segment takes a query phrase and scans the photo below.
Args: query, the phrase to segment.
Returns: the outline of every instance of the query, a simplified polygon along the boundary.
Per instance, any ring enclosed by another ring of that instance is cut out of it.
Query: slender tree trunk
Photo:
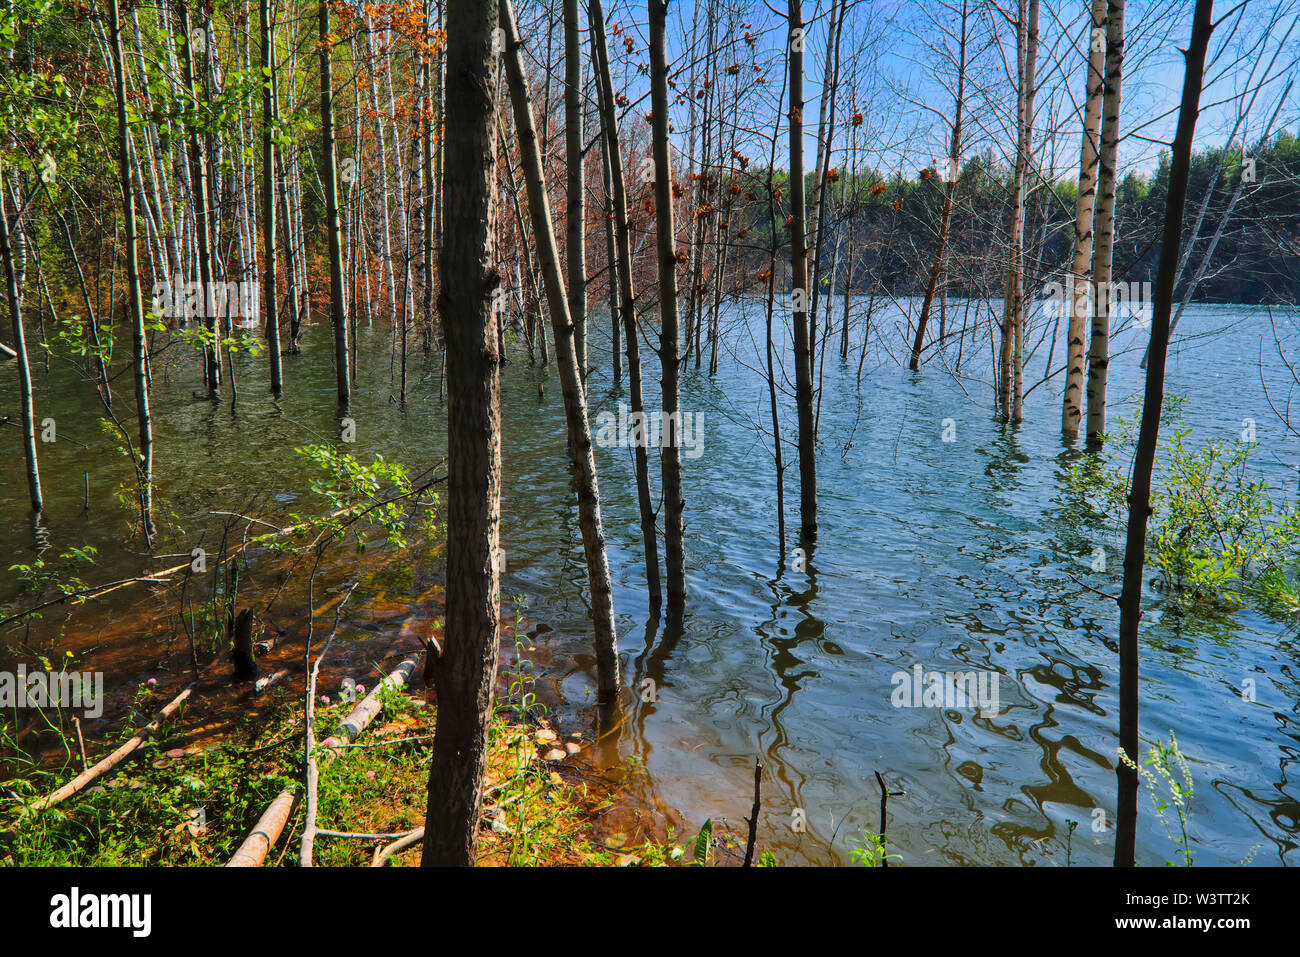
[[[803,85],[805,31],[801,0],[790,0],[788,7],[789,31],[789,84],[790,88],[789,141],[793,326],[800,481],[800,522],[802,538],[810,544],[817,538],[817,490],[810,320],[808,310],[808,290],[803,149]]]
[[[1102,126],[1099,157],[1098,197],[1094,218],[1094,236],[1092,305],[1093,313],[1087,375],[1086,445],[1090,448],[1100,448],[1106,424],[1106,398],[1109,355],[1109,306],[1113,243],[1122,75],[1123,69],[1125,0],[1107,0],[1107,24]]]
[[[582,66],[578,0],[564,0],[565,60],[565,118],[567,197],[566,259],[568,282],[568,310],[573,329],[573,345],[581,377],[585,380],[587,372],[586,335],[585,187],[584,176]]]
[[[620,320],[619,291],[614,220],[613,195],[613,188],[607,139],[602,136],[602,157],[605,193],[607,198],[606,225],[606,238],[607,280],[609,292],[612,372],[613,382],[617,386],[621,383],[622,373],[622,362],[619,324]],[[603,28],[602,24],[591,29]]]
[[[343,275],[341,226],[337,184],[337,171],[333,108],[332,67],[332,48],[334,41],[330,31],[330,0],[319,0],[320,109],[322,146],[320,175],[324,184],[326,207],[326,228],[328,248],[337,396],[341,406],[348,403],[351,391],[349,334]]]
[[[261,62],[263,74],[261,78],[262,94],[262,206],[261,210],[264,257],[264,303],[271,392],[278,397],[282,390],[282,369],[278,322],[277,281],[277,246],[276,229],[274,121],[274,50],[270,22],[270,0],[259,0],[259,22],[262,57]]]
[[[560,375],[579,506],[579,519],[591,593],[599,692],[609,701],[618,692],[619,680],[616,634],[611,581],[600,508],[599,489],[583,382],[576,351],[574,325],[569,317],[563,278],[561,274],[529,93],[520,52],[520,44],[510,0],[501,0],[499,16],[506,40],[506,69],[529,204],[530,215],[552,321],[557,368]],[[570,26],[576,22],[576,0],[566,0],[566,56],[578,55],[576,36]]]
[[[1177,128],[1172,147],[1170,174],[1160,261],[1155,285],[1149,357],[1142,415],[1132,469],[1123,581],[1120,599],[1120,749],[1134,762],[1139,762],[1139,636],[1143,574],[1152,479],[1164,394],[1164,375],[1193,143],[1208,45],[1215,24],[1211,23],[1213,0],[1197,0],[1190,43],[1185,54],[1185,78]],[[1134,866],[1139,778],[1136,768],[1120,762],[1117,768],[1118,788],[1115,866]]]
[[[216,397],[221,383],[219,343],[221,329],[219,317],[212,306],[213,272],[213,252],[216,246],[213,236],[207,158],[203,134],[198,123],[191,121],[189,141],[191,192],[195,230],[195,249],[204,306],[203,311],[208,337],[204,352],[205,380],[210,395]],[[185,81],[191,96],[206,100],[206,68],[200,76],[201,65],[195,63],[195,56],[205,54],[208,32],[205,19],[200,16],[198,27],[192,27],[187,0],[182,0],[180,7],[180,21],[183,34],[181,48],[184,52]]]
[[[817,138],[818,145],[814,168],[813,203],[812,219],[813,231],[809,244],[813,262],[813,271],[810,299],[810,362],[822,369],[816,334],[823,272],[821,252],[826,225],[829,189],[826,177],[830,167],[835,116],[835,97],[839,74],[839,46],[845,12],[845,0],[839,0],[831,6],[822,89],[829,92],[820,96]],[[817,406],[818,414],[814,416],[814,433],[819,420],[820,392]]]
[[[440,654],[431,652],[438,715],[429,780],[422,865],[473,865],[476,851],[499,640],[499,528],[501,477],[499,358],[491,301],[500,279],[491,265],[492,190],[496,168],[496,58],[493,41],[497,25],[497,0],[447,0],[447,96],[445,126],[449,139],[444,173],[456,188],[445,193],[445,230],[439,260],[444,269],[439,307],[444,326],[447,360],[448,469],[446,636]]]
[[[434,112],[433,65],[427,52],[423,58],[424,81],[422,98],[424,107],[421,119],[422,137],[422,159],[421,164],[423,237],[421,270],[422,274],[422,345],[426,354],[431,351],[434,304],[434,247],[435,237],[434,206],[435,200],[434,177],[434,142],[437,120]],[[432,4],[426,0],[424,18],[426,38],[432,38],[433,29],[430,20]]]
[[[630,413],[634,420],[643,421],[645,416],[642,386],[639,334],[632,271],[631,233],[628,214],[624,170],[618,135],[617,114],[604,29],[604,17],[600,0],[589,0],[588,19],[596,61],[606,149],[610,168],[617,248],[617,276],[628,367]],[[647,442],[637,442],[633,449],[639,513],[651,615],[656,617],[662,604],[662,596],[655,514],[650,490]]]
[[[0,254],[5,272],[7,302],[10,308],[18,373],[25,465],[31,505],[34,512],[39,513],[43,507],[35,431],[33,395],[29,361],[26,347],[17,277],[11,249],[10,234],[19,230],[18,217],[20,210],[15,209],[15,220],[12,228],[4,209],[9,186],[4,181],[2,161],[0,163]]]
[[[1170,331],[1171,336],[1176,329],[1185,311],[1206,273],[1226,227],[1232,216],[1243,194],[1246,183],[1245,177],[1239,177],[1236,185],[1226,205],[1198,266],[1181,299],[1171,322]],[[1290,91],[1292,83],[1289,83],[1279,102],[1272,119],[1261,135],[1260,142],[1268,142],[1278,114]],[[1185,255],[1179,266],[1179,273],[1175,280],[1175,289],[1187,260]],[[1148,356],[1145,352],[1140,367],[1145,368],[1148,361]],[[1214,183],[1219,179],[1216,172]],[[1195,229],[1191,235],[1196,236]],[[1243,146],[1243,161],[1245,147]]]
[[[1038,34],[1039,0],[1020,0],[1017,24],[1019,74],[1018,107],[1018,142],[1012,194],[1012,221],[1010,233],[1011,262],[1005,287],[1003,324],[1002,407],[1004,416],[1016,423],[1023,419],[1023,348],[1025,317],[1024,295],[1026,282],[1025,242],[1026,198],[1026,175],[1032,159],[1032,127]]]
[[[139,433],[138,460],[135,464],[138,476],[142,531],[148,543],[155,532],[152,517],[152,480],[153,446],[148,386],[144,309],[142,299],[137,244],[135,202],[130,155],[130,141],[119,10],[117,0],[110,0],[109,9],[117,105],[117,144],[126,249],[126,263],[128,294],[127,307],[133,342],[133,374]]]
[[[671,618],[681,616],[685,606],[684,506],[681,475],[679,390],[680,356],[676,268],[678,264],[673,205],[673,172],[670,154],[665,27],[667,0],[649,0],[650,46],[650,78],[652,109],[652,141],[655,175],[655,203],[661,324],[659,349],[662,373],[662,484],[665,524],[665,559],[667,582],[667,612]]]
[[[936,251],[928,281],[908,367],[913,371],[918,371],[929,316],[945,264],[945,256],[959,170],[961,133],[962,129],[967,52],[968,2],[962,0],[957,87],[949,155],[949,166],[936,246]],[[847,320],[842,345],[842,354],[847,356]],[[940,339],[944,335],[941,328]]]
[[[1099,133],[1101,124],[1107,0],[1093,0],[1087,69],[1086,97],[1082,136],[1078,199],[1076,203],[1075,235],[1069,287],[1067,296],[1070,318],[1067,331],[1067,354],[1062,426],[1064,436],[1071,440],[1077,437],[1081,421],[1084,374],[1085,336],[1092,297],[1091,270],[1094,241],[1093,217],[1097,193],[1099,157]]]

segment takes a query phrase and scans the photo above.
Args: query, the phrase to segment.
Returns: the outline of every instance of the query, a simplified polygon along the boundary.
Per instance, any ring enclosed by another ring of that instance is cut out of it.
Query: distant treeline
[[[1300,138],[1285,131],[1264,142],[1201,150],[1193,158],[1184,232],[1185,268],[1176,294],[1181,298],[1200,272],[1194,299],[1257,304],[1300,301]],[[850,291],[898,296],[923,294],[946,185],[940,168],[931,167],[908,178],[897,172],[829,170],[827,187],[833,200],[821,241],[820,254],[835,266],[824,282],[842,292],[847,277]],[[988,152],[966,160],[959,173],[945,287],[949,297],[999,297],[1005,282],[1007,225],[1012,169]],[[783,202],[789,180],[784,170],[753,169],[743,174],[723,170],[739,188],[726,229],[742,252],[729,282],[743,289],[762,283],[775,219],[778,250],[789,245]],[[1169,175],[1169,156],[1163,152],[1154,173],[1129,172],[1118,187],[1114,282],[1155,282]],[[1040,182],[1028,197],[1026,256],[1038,286],[1062,278],[1072,248],[1077,176],[1067,173],[1048,189]],[[768,210],[768,182],[774,195],[775,218]],[[720,212],[705,208],[697,213],[706,217]]]

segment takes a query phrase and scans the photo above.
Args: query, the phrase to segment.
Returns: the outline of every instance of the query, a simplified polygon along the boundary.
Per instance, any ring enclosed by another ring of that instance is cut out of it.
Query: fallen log
[[[179,694],[156,715],[151,722],[142,728],[131,738],[105,758],[47,796],[37,800],[23,810],[23,815],[35,814],[54,806],[85,789],[89,784],[118,766],[160,728],[191,695],[195,685],[190,685]]]
[[[291,786],[282,791],[263,813],[248,836],[227,863],[226,867],[256,867],[263,863],[270,849],[278,840],[289,817],[294,803],[295,787]]]
[[[254,693],[260,695],[286,678],[289,674],[288,669],[281,669],[269,675],[257,679],[254,685]]]
[[[415,844],[423,839],[426,827],[420,826],[392,843],[376,848],[372,860],[372,867],[382,867],[392,855]]]
[[[377,694],[384,687],[400,688],[408,681],[416,665],[416,659],[410,658],[404,660],[370,692],[345,719],[343,731],[349,742],[354,741],[382,710],[382,705]],[[264,841],[257,835],[273,808],[285,798],[284,791],[268,809],[227,866],[260,866],[279,832],[275,831],[270,843],[261,850],[261,857],[256,859],[249,858],[249,862],[236,865],[235,861],[246,848],[254,852]],[[328,761],[342,753],[342,748],[328,748],[323,756],[323,760]],[[309,672],[309,684],[315,685],[313,677]],[[256,837],[259,842],[250,847]],[[288,810],[287,806],[284,812],[287,818]],[[313,839],[316,831],[313,827]]]
[[[408,658],[399,663],[353,710],[342,723],[341,729],[349,742],[353,742],[382,709],[380,694],[385,688],[400,689],[409,681],[416,668],[417,658]]]

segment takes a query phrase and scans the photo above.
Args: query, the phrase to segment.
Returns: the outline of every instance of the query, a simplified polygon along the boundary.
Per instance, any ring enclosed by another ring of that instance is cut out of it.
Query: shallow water
[[[897,365],[899,308],[876,303],[872,336],[858,381],[858,330],[850,363],[840,363],[837,331],[825,360],[819,447],[820,538],[801,572],[778,541],[765,385],[759,374],[757,302],[727,311],[727,342],[716,380],[690,367],[682,383],[682,408],[704,423],[700,456],[684,459],[689,616],[675,633],[648,622],[630,448],[597,449],[625,683],[638,690],[654,680],[655,702],[629,691],[627,718],[603,751],[609,763],[644,763],[643,794],[694,829],[708,817],[741,827],[751,804],[754,757],[766,762],[759,840],[785,862],[842,863],[863,828],[878,828],[877,770],[890,782],[889,837],[908,864],[1065,864],[1067,834],[1073,863],[1109,864],[1113,832],[1093,833],[1095,809],[1114,814],[1118,615],[1113,603],[1075,582],[1118,593],[1123,537],[1118,521],[1087,529],[1074,520],[1061,475],[1072,456],[1059,441],[1059,377],[1029,393],[1023,425],[1006,429],[991,414],[987,332],[965,337],[960,380],[943,371],[957,362],[955,344],[913,376]],[[1145,740],[1175,732],[1195,774],[1190,835],[1198,864],[1291,863],[1300,832],[1300,788],[1291,777],[1300,746],[1296,628],[1251,607],[1203,617],[1179,617],[1148,591],[1142,638],[1142,727]],[[306,336],[304,356],[286,358],[284,399],[266,397],[263,358],[239,355],[237,409],[191,396],[200,387],[195,362],[178,345],[154,360],[158,492],[196,540],[211,508],[278,516],[309,507],[306,466],[293,448],[339,437],[327,330],[316,326]],[[557,377],[529,367],[518,346],[503,378],[505,594],[523,596],[529,617],[543,620],[544,689],[565,728],[593,720],[595,660],[590,651],[581,547],[565,454],[564,422]],[[1282,502],[1295,504],[1297,447],[1269,407],[1264,386],[1280,408],[1287,394],[1266,309],[1199,305],[1185,315],[1168,369],[1168,390],[1183,393],[1194,439],[1232,438],[1253,418],[1260,447],[1251,459]],[[128,471],[99,426],[93,387],[55,358],[48,374],[36,367],[37,418],[56,417],[59,441],[39,447],[48,503],[41,532],[54,550],[91,543],[101,550],[88,582],[133,574],[148,563],[121,546],[127,515],[110,498]],[[362,328],[355,444],[340,447],[365,460],[377,452],[421,470],[441,461],[446,445],[438,360],[413,353],[409,402],[390,401],[390,330]],[[894,708],[892,676],[918,663],[927,671],[993,671],[999,675],[1000,709],[987,719],[974,708]],[[34,647],[74,647],[94,667],[96,638],[81,622],[130,621],[141,599],[123,591],[84,618],[51,615],[0,657],[29,657]],[[0,491],[9,564],[34,555],[17,429],[0,431],[6,479]],[[430,570],[395,568],[384,601],[355,611],[376,639],[390,644]],[[1142,388],[1140,328],[1116,335],[1109,393],[1115,410]],[[609,379],[607,320],[600,316],[592,336],[592,417],[627,400]],[[1143,796],[1138,861],[1161,864],[1176,852]],[[787,551],[796,545],[797,472],[793,448],[786,452]],[[16,417],[13,363],[0,368],[6,410]],[[23,603],[8,572],[1,597],[6,613]],[[1047,344],[1028,363],[1027,387],[1042,377]],[[118,640],[115,667],[126,672],[131,644]],[[784,403],[782,424],[787,441],[794,435],[793,405]],[[1106,549],[1107,572],[1088,567],[1098,546]],[[1238,689],[1254,678],[1257,701],[1245,702]],[[83,510],[83,472],[90,472],[91,509]],[[797,808],[806,820],[805,834],[790,829]],[[129,690],[145,664],[118,682]]]

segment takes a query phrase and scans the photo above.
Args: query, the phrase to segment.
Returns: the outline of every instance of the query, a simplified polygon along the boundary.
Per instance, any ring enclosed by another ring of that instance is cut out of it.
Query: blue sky
[[[948,119],[952,114],[951,67],[943,69],[945,29],[950,53],[961,0],[921,3],[914,0],[850,0],[839,47],[842,70],[836,104],[841,119],[860,109],[866,121],[858,131],[861,161],[909,175],[947,151]],[[1251,107],[1246,128],[1250,140],[1258,136],[1280,105],[1274,128],[1296,130],[1300,119],[1300,81],[1283,100],[1286,80],[1296,77],[1300,45],[1300,0],[1251,0],[1240,6],[1219,0],[1214,15],[1223,19],[1212,41],[1197,137],[1198,146],[1223,144],[1252,89],[1265,80]],[[1126,19],[1126,75],[1122,90],[1121,167],[1145,172],[1154,168],[1164,143],[1173,137],[1183,80],[1181,47],[1188,42],[1193,4],[1188,0],[1128,0]],[[1043,0],[1041,6],[1036,126],[1037,160],[1046,177],[1077,176],[1079,111],[1085,83],[1087,30],[1090,5],[1086,0]],[[1015,33],[1007,14],[1014,14],[1015,0],[988,3],[969,0],[971,37],[963,157],[988,148],[1003,156],[1013,145]],[[783,55],[787,32],[784,3],[718,0],[716,8],[726,11],[718,34],[729,46],[719,62],[741,66],[741,80],[764,75],[763,102],[750,102],[750,152],[766,149],[783,80]],[[637,65],[647,60],[645,3],[608,3],[607,20],[620,26],[620,36],[610,36],[612,57],[634,100],[646,87]],[[807,33],[805,79],[808,166],[817,147],[813,135],[820,106],[831,0],[802,4]],[[707,6],[676,0],[669,7],[668,48],[683,90],[689,75],[689,37],[697,16],[701,31]],[[673,119],[678,131],[687,128],[687,106],[676,104]],[[534,56],[541,57],[542,35],[525,33]],[[837,133],[837,152],[846,146],[845,132]],[[778,143],[778,162],[784,166],[785,147]],[[629,35],[635,43],[630,54],[623,42]]]

